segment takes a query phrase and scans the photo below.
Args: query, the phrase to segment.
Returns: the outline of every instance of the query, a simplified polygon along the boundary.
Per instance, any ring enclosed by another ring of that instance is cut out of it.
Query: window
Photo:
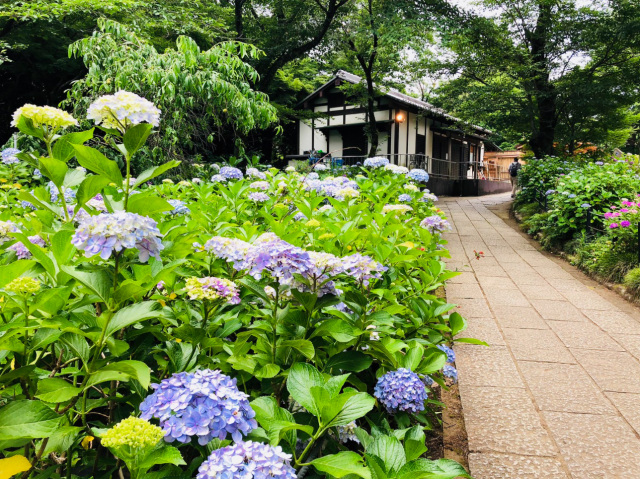
[[[345,94],[342,92],[335,92],[337,93],[332,93],[328,95],[328,104],[329,108],[336,108],[343,107],[345,103]]]

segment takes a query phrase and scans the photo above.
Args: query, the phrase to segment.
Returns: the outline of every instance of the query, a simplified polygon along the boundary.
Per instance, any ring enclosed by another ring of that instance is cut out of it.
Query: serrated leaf
[[[17,400],[9,403],[0,409],[0,440],[29,439],[45,438],[51,436],[58,428],[63,417],[59,415],[49,407],[40,401],[32,400]]]
[[[70,383],[60,378],[46,378],[39,381],[35,397],[45,402],[56,403],[65,402],[75,397],[83,391],[79,388],[74,386]]]

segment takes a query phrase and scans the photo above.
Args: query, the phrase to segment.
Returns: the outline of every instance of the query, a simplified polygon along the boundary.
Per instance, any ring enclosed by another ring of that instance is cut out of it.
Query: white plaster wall
[[[298,154],[302,155],[305,150],[310,150],[312,142],[312,130],[311,125],[301,121],[299,123],[299,146],[300,150],[299,150]]]
[[[328,150],[331,152],[334,157],[339,157],[344,155],[343,150],[342,152],[343,142],[342,137],[338,131],[332,130],[330,133],[330,142]]]
[[[427,141],[426,148],[426,154],[429,158],[433,156],[433,133],[431,130],[432,119],[427,119],[427,128],[426,143]]]

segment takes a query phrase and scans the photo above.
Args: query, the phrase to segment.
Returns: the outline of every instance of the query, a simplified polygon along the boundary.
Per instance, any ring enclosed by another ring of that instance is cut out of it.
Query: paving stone
[[[469,440],[469,451],[475,452],[488,451],[543,456],[555,456],[557,451],[542,424],[533,403],[524,389],[514,388],[468,388],[462,398],[462,403]]]
[[[549,266],[547,267],[533,267],[540,275],[546,279],[552,279],[569,280],[573,279],[573,276],[559,266]]]
[[[468,387],[488,387],[523,388],[524,384],[520,377],[510,354],[506,348],[497,346],[488,347],[478,346],[474,348],[460,348],[456,356],[456,366],[459,372],[459,383],[461,389]]]
[[[505,346],[506,344],[500,331],[493,318],[470,318],[467,322],[468,326],[466,330],[458,334],[458,337],[467,337],[479,339],[486,342],[491,346]],[[462,343],[458,343],[455,347],[463,347],[476,348],[479,346]]]
[[[454,277],[447,282],[449,284],[478,284],[475,274],[472,272],[464,272]]]
[[[497,306],[527,307],[531,306],[526,297],[519,291],[512,290],[510,291],[502,291],[495,289],[485,291],[489,303],[492,307]]]
[[[447,284],[446,288],[447,300],[450,302],[456,302],[460,299],[481,299],[485,297],[479,285],[470,283],[464,284],[457,284]]]
[[[488,317],[492,316],[487,304],[484,299],[459,299],[454,303],[458,305],[457,309],[460,314],[464,317],[470,318],[477,317]]]
[[[569,351],[557,338],[554,332],[550,330],[507,328],[503,328],[503,334],[515,357],[519,361],[539,361],[557,363],[575,364],[576,361]]]
[[[602,390],[606,391],[640,393],[640,365],[637,360],[627,352],[607,351],[596,351],[581,349],[573,349],[572,352],[579,364],[581,364]]]
[[[607,392],[606,395],[624,418],[639,435],[640,433],[640,394],[625,393],[611,392]]]
[[[571,280],[566,280],[554,282],[553,286],[556,290],[560,292],[575,291],[582,292],[586,290],[594,291],[589,288],[582,282],[578,280],[574,279],[569,279]]]
[[[562,466],[557,458],[532,456],[509,454],[503,454],[487,452],[469,454],[469,467],[474,479],[505,479],[509,478],[518,479],[567,479],[569,476],[562,470]]]
[[[630,479],[640,477],[640,442],[631,428],[620,417],[554,412],[544,412],[543,414],[573,477],[581,479]]]
[[[526,298],[530,299],[534,299],[555,300],[560,301],[565,300],[564,296],[553,287],[547,284],[538,284],[533,286],[529,285],[521,287],[522,291]]]
[[[567,291],[562,293],[567,300],[580,309],[584,309],[608,311],[613,309],[613,305],[593,291]]]
[[[477,278],[481,287],[487,291],[496,290],[502,291],[517,290],[518,288],[517,286],[511,279],[502,277],[492,277],[483,275]]]
[[[613,334],[612,335],[613,339],[614,339],[628,352],[636,358],[636,359],[640,360],[640,335]]]
[[[592,380],[579,365],[523,361],[519,363],[519,367],[529,388],[533,395],[540,410],[579,413],[604,414],[615,415],[616,411],[598,388],[594,385]]]
[[[507,272],[510,277],[517,285],[521,286],[525,286],[529,285],[533,287],[537,285],[546,285],[548,284],[546,280],[534,270],[532,268],[529,272],[524,268],[518,268],[516,269],[508,269]]]
[[[502,328],[506,328],[543,329],[549,329],[548,325],[542,318],[537,311],[530,307],[521,307],[495,306],[493,309],[495,317],[498,323]]]
[[[544,319],[554,320],[575,321],[586,321],[585,316],[573,305],[567,301],[535,300],[531,300],[531,303]]]
[[[575,348],[597,350],[606,350],[623,351],[622,347],[606,333],[593,323],[589,322],[553,321],[549,321],[548,324],[552,330],[556,333],[565,346],[571,348]]]
[[[640,322],[623,312],[615,310],[608,311],[582,310],[585,315],[605,331],[611,334],[640,335]]]

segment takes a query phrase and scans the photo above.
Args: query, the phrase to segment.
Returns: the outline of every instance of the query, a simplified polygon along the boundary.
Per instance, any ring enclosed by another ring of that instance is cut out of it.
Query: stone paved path
[[[468,319],[469,329],[461,335],[485,340],[491,347],[456,344],[460,391],[469,441],[469,460],[471,472],[476,479],[640,478],[640,311],[610,291],[587,278],[567,263],[539,251],[534,243],[487,208],[489,204],[509,202],[509,195],[495,195],[481,198],[445,198],[440,205],[452,221],[453,231],[446,235],[452,257],[447,266],[464,273],[452,280],[447,289],[448,302],[459,304],[459,311]],[[485,257],[476,261],[474,251],[484,251]]]

